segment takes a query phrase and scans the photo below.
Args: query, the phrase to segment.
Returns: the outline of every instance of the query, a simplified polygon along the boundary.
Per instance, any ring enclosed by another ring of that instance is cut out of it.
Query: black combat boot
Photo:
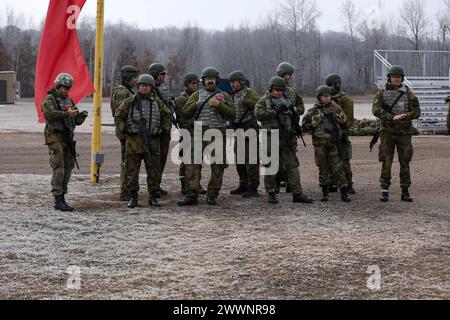
[[[328,186],[328,189],[329,193],[337,193],[338,191],[338,189],[336,185],[332,185]]]
[[[329,193],[327,185],[326,187],[322,187],[322,193],[323,195],[321,201],[324,202],[328,202],[329,200]]]
[[[66,202],[65,197],[64,195],[62,199],[63,202],[69,210],[70,211],[74,211],[75,209]]]
[[[190,206],[194,206],[198,205],[198,199],[195,197],[190,196],[186,196],[185,198],[177,203],[177,205],[181,207]]]
[[[384,189],[381,191],[380,200],[381,202],[385,203],[389,201],[389,191],[388,189]]]
[[[258,189],[256,188],[248,188],[247,190],[242,196],[247,199],[248,198],[258,198],[259,196]]]
[[[357,194],[356,193],[355,189],[353,188],[353,184],[350,184],[348,188],[348,194],[353,195]]]
[[[208,194],[207,199],[207,201],[208,205],[212,206],[216,206],[217,204],[217,198],[214,196],[209,196]]]
[[[128,208],[130,209],[134,209],[138,207],[138,197],[137,195],[133,195],[132,194],[131,199],[128,204]]]
[[[129,193],[121,193],[119,201],[120,200],[122,202],[129,202],[131,199],[131,197]]]
[[[296,203],[310,204],[314,202],[315,201],[311,198],[304,194],[300,194],[298,195],[294,195],[293,198],[293,202]]]
[[[231,195],[242,195],[247,192],[247,187],[245,187],[239,186],[239,187],[235,189],[230,192]]]
[[[55,199],[55,204],[54,209],[58,211],[65,212],[72,212],[73,210],[73,208],[72,208],[66,204],[64,200],[64,196],[56,196]]]
[[[279,204],[279,201],[278,200],[275,192],[271,192],[270,194],[269,192],[268,198],[268,202],[271,204],[275,205]]]
[[[161,207],[160,202],[159,204],[157,197],[156,199],[155,194],[153,191],[150,195],[149,200],[149,206],[152,207]]]
[[[207,194],[207,190],[203,188],[203,187],[201,184],[198,192],[200,195],[205,195]]]
[[[348,188],[346,187],[344,187],[340,189],[341,197],[341,201],[348,203],[351,202],[351,198],[350,200],[348,193]]]
[[[186,195],[186,183],[185,178],[180,178],[181,192],[182,195]]]
[[[405,189],[402,189],[401,201],[406,202],[412,203],[413,201],[413,199],[410,194],[408,189],[407,188],[403,188]]]
[[[163,197],[168,195],[168,192],[164,190],[161,188],[159,191],[159,199],[162,195]]]

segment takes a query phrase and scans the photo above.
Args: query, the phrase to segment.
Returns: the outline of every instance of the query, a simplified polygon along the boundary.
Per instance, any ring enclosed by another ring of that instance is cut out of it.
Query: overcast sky
[[[107,22],[115,22],[121,20],[136,24],[143,28],[158,28],[170,25],[181,27],[189,23],[194,24],[206,29],[222,30],[229,26],[238,26],[243,23],[253,25],[280,5],[281,0],[225,0],[221,1],[203,0],[161,0],[157,1],[151,0],[105,0],[105,18]],[[12,8],[15,12],[23,14],[27,20],[37,25],[45,16],[48,6],[49,0],[0,0],[0,25],[5,24],[5,12],[7,7]],[[332,30],[343,31],[343,24],[340,18],[339,8],[344,0],[316,0],[322,14],[319,20],[319,26],[322,31]],[[370,19],[377,15],[391,15],[401,4],[401,0],[360,0],[355,1],[364,14]],[[430,17],[434,18],[442,5],[442,0],[427,0],[428,5],[427,9]],[[87,0],[81,16],[88,15],[95,16],[97,0]],[[377,11],[378,6],[382,8],[381,12]]]

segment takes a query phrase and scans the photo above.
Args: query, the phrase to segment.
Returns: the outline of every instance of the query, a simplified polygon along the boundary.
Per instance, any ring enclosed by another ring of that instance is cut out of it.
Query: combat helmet
[[[137,85],[145,84],[150,85],[154,87],[155,87],[155,81],[152,75],[148,74],[142,74],[139,78],[137,82]]]
[[[281,88],[286,89],[287,85],[287,84],[284,78],[276,76],[271,79],[269,83],[269,90],[272,91],[274,87],[278,87]]]
[[[332,86],[333,84],[337,85],[341,85],[342,83],[342,79],[340,75],[336,73],[333,73],[326,76],[325,81],[328,86]]]
[[[60,73],[56,78],[54,82],[55,87],[58,89],[59,89],[63,86],[69,88],[67,89],[71,89],[74,83],[74,79],[70,74],[66,73]]]
[[[218,79],[220,78],[220,74],[219,72],[216,68],[212,67],[206,67],[202,72],[202,78],[209,77],[214,77]]]
[[[229,81],[236,81],[245,82],[247,79],[243,71],[237,70],[230,73],[229,77]]]
[[[193,73],[186,73],[183,78],[184,84],[186,87],[190,81],[195,81],[199,82],[200,80],[197,74]]]
[[[148,69],[150,75],[155,79],[162,73],[167,70],[166,69],[165,66],[159,63],[154,63],[150,65]]]
[[[326,85],[322,85],[317,88],[316,93],[317,98],[321,98],[319,97],[326,94],[331,95],[332,95],[332,91],[330,87]]]
[[[287,62],[282,62],[277,68],[276,72],[280,77],[284,77],[287,74],[294,74],[295,70],[294,66],[291,64]]]
[[[389,78],[394,75],[398,75],[402,76],[403,79],[405,76],[404,70],[401,66],[397,65],[394,65],[390,67],[388,71],[388,78]]]
[[[138,76],[140,72],[136,67],[130,65],[126,65],[121,68],[121,74],[122,80],[127,82],[132,80],[134,77]]]

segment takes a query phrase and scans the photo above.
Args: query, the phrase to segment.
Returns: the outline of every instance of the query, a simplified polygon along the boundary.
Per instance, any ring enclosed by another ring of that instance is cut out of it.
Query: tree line
[[[268,80],[274,75],[277,65],[282,61],[288,61],[297,67],[295,82],[304,94],[313,94],[316,87],[321,84],[328,73],[335,72],[341,74],[346,91],[356,94],[365,94],[374,91],[374,63],[373,52],[377,49],[408,50],[449,50],[450,0],[443,0],[446,9],[433,16],[427,14],[427,6],[431,5],[425,0],[403,0],[401,11],[395,14],[395,19],[379,14],[376,9],[372,12],[366,12],[353,0],[344,0],[336,14],[341,16],[343,31],[333,31],[321,32],[318,24],[321,13],[314,0],[284,0],[280,9],[260,19],[257,24],[250,26],[244,24],[219,31],[208,31],[191,24],[181,28],[173,27],[145,30],[124,22],[108,23],[105,27],[104,91],[107,96],[118,81],[121,66],[132,63],[144,72],[152,62],[160,62],[168,66],[168,83],[173,92],[177,93],[182,90],[182,78],[184,73],[191,71],[199,73],[205,66],[212,65],[219,69],[224,78],[233,70],[240,69],[246,73],[253,87],[262,93],[266,89]],[[5,14],[5,26],[0,29],[0,70],[16,70],[23,97],[33,97],[35,65],[43,21],[38,28],[30,28],[23,16],[8,8]],[[78,35],[86,61],[92,73],[94,65],[95,37],[95,17],[83,17],[78,23]],[[425,64],[420,55],[413,54],[408,58],[392,55],[393,62],[403,64],[408,72],[418,72]],[[432,57],[428,62],[428,72],[433,75],[447,74],[450,67],[448,57],[437,61]]]

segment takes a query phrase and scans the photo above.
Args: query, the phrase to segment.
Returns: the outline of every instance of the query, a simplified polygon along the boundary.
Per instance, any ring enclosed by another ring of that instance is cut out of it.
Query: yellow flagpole
[[[104,0],[97,0],[97,18],[96,35],[95,58],[94,86],[96,90],[94,97],[93,127],[92,136],[92,148],[91,171],[91,182],[95,184],[99,183],[100,177],[100,169],[104,159],[104,155],[101,154],[102,114],[103,80],[103,70],[104,48]]]

